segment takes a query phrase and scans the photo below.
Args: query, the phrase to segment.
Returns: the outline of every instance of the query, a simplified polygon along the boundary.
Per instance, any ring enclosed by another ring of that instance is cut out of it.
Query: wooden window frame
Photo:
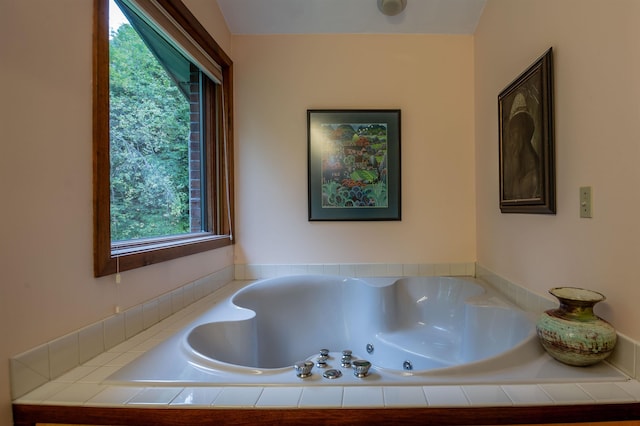
[[[211,90],[204,96],[210,96],[220,115],[209,114],[205,119],[210,124],[205,127],[216,130],[206,135],[207,175],[207,197],[209,231],[176,236],[135,240],[115,245],[111,243],[110,196],[109,118],[109,81],[108,0],[94,0],[93,83],[93,122],[94,250],[94,275],[98,277],[107,275],[231,245],[233,241],[231,223],[234,217],[233,146],[233,62],[180,0],[157,0],[157,2],[222,69],[223,80],[220,90]]]

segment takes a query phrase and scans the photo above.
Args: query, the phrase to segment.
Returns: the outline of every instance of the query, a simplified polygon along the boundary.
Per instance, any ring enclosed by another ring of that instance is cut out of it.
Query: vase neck
[[[563,312],[563,314],[569,317],[579,319],[586,319],[594,316],[593,307],[596,304],[593,302],[579,301],[560,299],[560,305],[559,309]]]

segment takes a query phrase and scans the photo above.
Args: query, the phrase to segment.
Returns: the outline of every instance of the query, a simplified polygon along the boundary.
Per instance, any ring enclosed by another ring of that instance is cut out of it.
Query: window
[[[232,62],[180,1],[95,0],[94,111],[94,272],[98,277],[232,244],[233,193],[232,146]],[[123,15],[122,25],[109,29],[109,8],[117,8]]]

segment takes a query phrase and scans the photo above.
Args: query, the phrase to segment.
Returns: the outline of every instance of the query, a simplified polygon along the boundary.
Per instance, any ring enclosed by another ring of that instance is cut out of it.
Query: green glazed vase
[[[548,291],[559,300],[560,304],[558,308],[545,311],[540,317],[536,325],[537,334],[543,347],[552,357],[565,364],[576,366],[586,366],[594,364],[608,357],[614,349],[617,339],[615,329],[607,322],[594,314],[593,308],[596,303],[605,300],[605,296],[597,292],[585,289],[570,287],[556,287]]]

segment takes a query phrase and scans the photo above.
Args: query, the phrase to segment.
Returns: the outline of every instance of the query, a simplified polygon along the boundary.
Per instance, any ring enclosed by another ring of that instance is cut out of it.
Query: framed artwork
[[[308,221],[401,220],[400,147],[400,110],[307,110],[308,150]]]
[[[555,185],[555,155],[553,113],[553,71],[552,50],[551,48],[503,90],[498,96],[499,118],[499,152],[500,208],[502,213],[525,213],[556,214]]]

